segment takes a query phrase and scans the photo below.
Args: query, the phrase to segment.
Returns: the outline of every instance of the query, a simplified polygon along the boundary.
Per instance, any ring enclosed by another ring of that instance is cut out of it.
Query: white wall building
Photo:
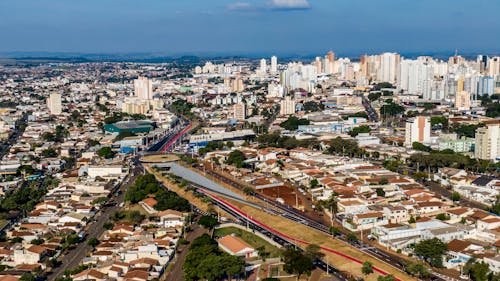
[[[406,123],[405,142],[405,146],[411,147],[414,142],[427,143],[431,142],[430,135],[431,127],[429,117],[423,116],[419,116],[414,118],[409,119]]]

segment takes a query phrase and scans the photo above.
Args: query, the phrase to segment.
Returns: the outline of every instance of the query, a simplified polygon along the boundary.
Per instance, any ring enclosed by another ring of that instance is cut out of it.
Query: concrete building
[[[459,110],[470,110],[471,106],[471,96],[469,92],[461,90],[463,91],[457,91],[455,98],[455,108]]]
[[[295,114],[295,102],[290,96],[286,96],[280,103],[280,115],[290,115]]]
[[[489,63],[488,74],[491,76],[499,75],[500,73],[500,57],[496,56],[498,57],[494,57],[490,58]]]
[[[237,120],[245,120],[246,118],[246,104],[244,103],[238,103],[234,105],[233,106],[233,118]]]
[[[496,120],[485,122],[487,126],[476,129],[475,144],[475,148],[474,152],[475,158],[479,159],[490,160],[495,160],[500,157],[500,121]]]
[[[276,56],[272,56],[271,59],[270,73],[273,74],[275,74],[277,71],[277,58]]]
[[[260,73],[264,74],[265,73],[267,72],[267,64],[265,59],[261,59],[260,62],[260,67],[259,69]]]
[[[405,142],[405,146],[411,147],[414,142],[426,143],[430,143],[430,135],[431,127],[429,117],[423,116],[419,116],[414,118],[409,119],[406,123]]]
[[[136,97],[142,100],[148,100],[152,99],[153,93],[152,85],[152,81],[150,80],[146,77],[139,77],[138,79],[134,80],[134,92]]]
[[[47,100],[47,105],[51,115],[60,115],[62,112],[62,103],[61,94],[59,93],[51,93],[48,99]]]
[[[379,82],[387,82],[394,83],[399,79],[397,79],[399,75],[398,70],[400,62],[400,55],[396,53],[385,53],[379,56],[380,62],[380,66],[377,77]]]

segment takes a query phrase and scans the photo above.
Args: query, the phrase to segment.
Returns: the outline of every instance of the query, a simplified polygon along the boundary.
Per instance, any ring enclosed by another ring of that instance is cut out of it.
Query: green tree
[[[310,188],[313,189],[317,187],[318,187],[319,183],[317,179],[315,178],[311,180],[310,183]]]
[[[448,128],[448,124],[449,122],[447,117],[441,116],[432,116],[430,119],[431,126],[442,125],[443,128]]]
[[[315,112],[324,110],[325,107],[324,104],[315,102],[316,101],[308,101],[303,104],[303,110],[307,112]]]
[[[381,275],[377,277],[377,281],[395,281],[395,280],[394,276],[389,274],[390,275],[381,276]]]
[[[331,235],[335,236],[341,233],[339,228],[335,227],[336,226],[331,226],[329,229],[329,230],[331,234]]]
[[[423,263],[410,263],[405,266],[405,271],[410,274],[419,278],[426,278],[430,276],[430,273]]]
[[[324,253],[321,252],[321,247],[316,244],[310,244],[306,246],[305,250],[305,254],[311,258],[312,260],[321,259],[323,256],[324,258]]]
[[[368,94],[368,99],[372,102],[377,100],[381,97],[381,93],[379,92],[372,92]]]
[[[265,246],[260,246],[257,248],[256,249],[260,258],[264,261],[266,261],[266,258],[270,256],[270,252],[266,251],[266,250]]]
[[[385,192],[383,188],[376,188],[376,192],[378,197],[385,197]]]
[[[373,269],[373,264],[371,262],[367,261],[365,261],[362,265],[361,272],[362,270],[362,274],[367,275],[368,275],[374,272]]]
[[[396,104],[391,101],[385,104],[381,107],[380,112],[381,116],[385,118],[386,117],[393,117],[397,116],[401,114],[405,111],[405,108],[403,106]]]
[[[287,120],[281,123],[280,126],[286,130],[293,131],[297,130],[300,125],[309,125],[310,123],[310,121],[306,119],[299,119],[298,117],[294,116],[290,116]]]
[[[114,228],[114,224],[111,222],[105,222],[103,226],[104,229],[109,230],[113,229]]]
[[[99,246],[100,242],[97,238],[93,237],[92,237],[88,239],[87,244],[92,247],[95,248],[98,244]]]
[[[432,110],[436,108],[436,105],[435,105],[431,103],[425,103],[424,106],[424,110],[427,111]]]
[[[209,229],[213,229],[218,223],[217,219],[211,216],[201,216],[198,221],[198,224],[204,227],[205,228]]]
[[[431,152],[433,150],[430,147],[423,144],[419,142],[413,142],[412,144],[412,148],[415,150],[427,152]]]
[[[36,275],[35,277],[32,273],[28,272],[24,272],[26,273],[23,273],[19,279],[19,281],[35,281],[36,279]]]
[[[308,256],[304,254],[300,251],[292,248],[288,248],[282,253],[284,264],[283,268],[286,272],[292,274],[297,274],[297,281],[302,274],[310,274],[313,268],[313,260]]]
[[[184,212],[191,210],[189,202],[186,199],[181,197],[174,192],[167,190],[159,190],[154,197],[157,203],[154,208],[159,211],[170,210],[174,210]]]
[[[352,137],[356,137],[358,134],[363,133],[369,133],[371,132],[371,128],[370,127],[366,125],[361,125],[363,126],[354,127],[349,133],[350,136]]]
[[[115,156],[115,152],[110,148],[112,147],[102,147],[97,151],[97,155],[106,159],[110,159],[114,157]]]
[[[56,150],[52,148],[49,148],[42,151],[42,156],[46,158],[50,158],[57,157],[58,155],[58,154]]]
[[[451,219],[450,218],[450,217],[444,213],[439,213],[441,214],[436,215],[436,219],[443,221]]]
[[[415,245],[414,250],[415,254],[421,257],[428,262],[431,266],[439,268],[443,266],[442,257],[444,253],[445,253],[447,249],[447,245],[438,238],[432,238],[434,239],[423,240]]]
[[[475,262],[469,267],[467,267],[464,271],[470,274],[471,278],[475,281],[488,281],[488,275],[490,271],[489,268],[488,264],[484,262]]]
[[[232,165],[232,164],[237,168],[242,168],[244,164],[245,158],[246,160],[244,153],[239,150],[233,150],[228,156],[227,160],[226,161],[227,164]]]
[[[459,193],[455,191],[455,192],[452,193],[451,197],[452,201],[460,201],[461,198],[460,193]]]
[[[352,242],[358,241],[358,239],[356,235],[354,234],[356,233],[350,232],[349,232],[346,237],[347,241]]]

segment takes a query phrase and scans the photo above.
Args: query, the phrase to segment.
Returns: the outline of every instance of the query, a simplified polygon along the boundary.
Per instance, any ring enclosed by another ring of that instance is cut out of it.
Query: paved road
[[[187,245],[181,245],[177,248],[180,250],[180,253],[176,255],[173,265],[170,269],[165,275],[164,281],[171,281],[184,280],[183,275],[183,266],[186,256],[188,252],[189,244]],[[198,237],[205,233],[208,233],[208,231],[196,224],[192,224],[192,231],[187,233],[186,238],[189,242],[191,242]]]
[[[117,203],[108,207],[104,207],[95,217],[96,221],[86,226],[85,230],[87,234],[87,239],[93,237],[98,238],[104,233],[104,224],[110,220],[110,216],[120,209],[119,204],[124,201],[124,195],[127,187],[131,185],[135,180],[135,179],[140,172],[140,169],[137,165],[128,178],[129,179],[127,184],[120,186],[121,194],[118,196],[111,195],[110,203],[115,202]],[[66,269],[72,269],[78,266],[86,256],[87,254],[92,248],[87,245],[86,241],[83,241],[65,255],[63,255],[59,258],[62,264],[47,275],[47,280],[52,281],[57,277],[62,275]]]
[[[452,190],[450,190],[444,187],[440,184],[435,182],[429,181],[427,181],[423,184],[432,191],[445,197],[451,200],[452,194]],[[489,207],[483,204],[469,200],[469,199],[461,197],[460,201],[458,202],[460,206],[473,208],[482,209]]]

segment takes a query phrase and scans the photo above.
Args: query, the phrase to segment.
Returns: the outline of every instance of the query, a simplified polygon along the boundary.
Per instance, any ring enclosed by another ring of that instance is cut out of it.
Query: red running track
[[[261,222],[254,219],[247,214],[240,210],[235,206],[224,200],[218,196],[214,194],[210,193],[205,190],[200,189],[202,193],[223,204],[235,212],[246,218],[254,223],[267,230],[277,235],[290,241],[297,242],[304,245],[308,245],[312,243],[303,240],[292,237],[273,228]],[[359,264],[363,264],[363,261],[340,252],[329,248],[324,247],[320,247],[323,251],[335,254],[344,258],[355,262]],[[383,275],[387,275],[387,272],[375,266],[372,267],[374,271]],[[398,281],[402,281],[395,277],[394,277]]]
[[[192,126],[190,123],[187,127],[180,132],[166,144],[165,145],[162,149],[162,153],[165,153],[179,138],[189,131],[192,127]]]

